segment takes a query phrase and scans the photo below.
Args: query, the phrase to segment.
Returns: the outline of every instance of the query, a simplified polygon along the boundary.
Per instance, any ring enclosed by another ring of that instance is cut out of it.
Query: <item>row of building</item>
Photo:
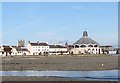
[[[84,31],[83,34],[83,36],[72,45],[68,45],[66,41],[66,44],[64,45],[56,45],[58,44],[51,45],[47,44],[49,43],[42,42],[36,41],[38,42],[31,42],[29,41],[27,46],[24,46],[24,43],[26,43],[22,40],[18,41],[18,46],[0,46],[0,55],[4,56],[11,55],[58,55],[65,54],[63,55],[67,54],[65,55],[72,54],[99,54],[108,53],[109,50],[112,50],[112,46],[109,45],[105,46],[99,46],[101,45],[89,37],[87,31]]]
[[[6,56],[7,55],[54,55],[65,54],[69,54],[68,50],[65,46],[59,45],[49,45],[46,43],[42,43],[38,42],[34,43],[33,42],[29,42],[27,46],[26,47],[24,46],[1,46],[0,48],[1,52],[0,50],[0,55]]]

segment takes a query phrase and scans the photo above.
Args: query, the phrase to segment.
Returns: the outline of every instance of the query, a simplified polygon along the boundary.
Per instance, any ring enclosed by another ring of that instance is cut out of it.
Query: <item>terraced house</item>
[[[49,49],[49,54],[52,55],[56,55],[69,54],[68,50],[65,46],[59,45],[48,45],[50,46]]]
[[[49,45],[46,43],[42,43],[38,41],[39,42],[33,43],[29,41],[27,47],[28,51],[30,51],[30,55],[47,55],[49,52]]]

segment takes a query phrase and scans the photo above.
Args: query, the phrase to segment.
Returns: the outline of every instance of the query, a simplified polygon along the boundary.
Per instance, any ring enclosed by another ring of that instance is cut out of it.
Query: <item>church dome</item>
[[[80,45],[81,44],[95,44],[99,45],[99,43],[98,43],[89,37],[88,38],[88,34],[87,31],[84,31],[83,33],[83,37],[78,40],[73,44],[75,45],[76,44]]]

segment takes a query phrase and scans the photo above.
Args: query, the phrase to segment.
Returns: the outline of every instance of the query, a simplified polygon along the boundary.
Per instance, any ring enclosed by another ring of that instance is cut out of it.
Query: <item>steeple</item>
[[[88,35],[87,31],[84,31],[83,34],[83,36],[88,36]]]

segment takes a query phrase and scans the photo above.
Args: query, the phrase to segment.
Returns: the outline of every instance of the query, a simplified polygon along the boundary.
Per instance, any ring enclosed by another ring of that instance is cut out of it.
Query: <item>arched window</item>
[[[98,45],[94,45],[94,47],[98,47]]]
[[[88,45],[88,47],[93,47],[93,45]]]
[[[77,45],[75,45],[75,48],[79,48],[79,46]]]
[[[79,47],[86,47],[86,45],[82,45]]]
[[[73,44],[72,47],[73,48],[74,48]]]

